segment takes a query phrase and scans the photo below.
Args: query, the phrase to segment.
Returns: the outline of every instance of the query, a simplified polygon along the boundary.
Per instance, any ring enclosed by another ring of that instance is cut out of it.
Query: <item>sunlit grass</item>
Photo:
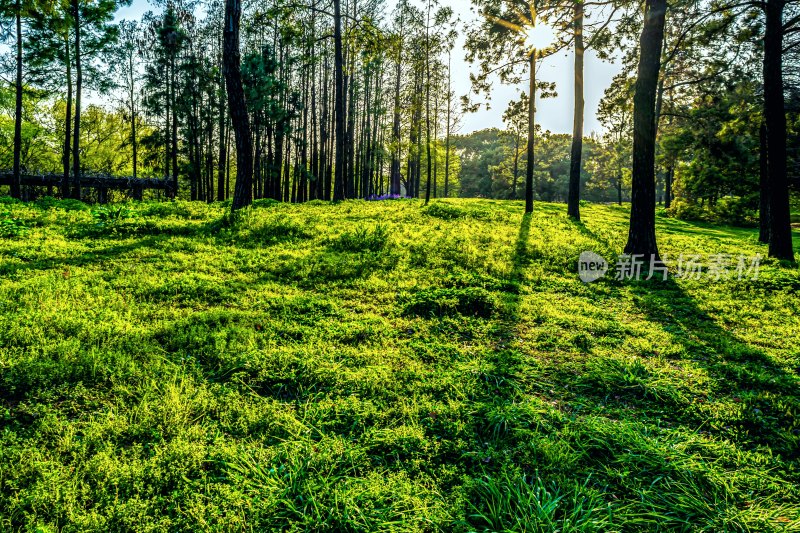
[[[264,202],[234,218],[226,206],[194,203],[130,204],[117,213],[76,203],[2,204],[11,229],[0,238],[0,530],[79,531],[367,531],[658,531],[793,531],[800,528],[800,312],[800,271],[765,259],[759,281],[579,282],[576,261],[582,251],[593,250],[612,260],[625,244],[628,213],[624,207],[584,206],[582,225],[569,220],[562,205],[537,204],[535,215],[523,220],[520,202],[447,200],[424,207],[416,201],[290,205]],[[754,231],[658,218],[661,251],[674,258],[681,253],[767,255]]]

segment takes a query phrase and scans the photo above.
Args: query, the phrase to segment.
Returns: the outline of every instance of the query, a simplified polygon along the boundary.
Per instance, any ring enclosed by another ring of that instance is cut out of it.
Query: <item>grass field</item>
[[[616,258],[627,235],[627,212],[617,206],[585,206],[583,225],[567,220],[564,206],[538,204],[535,215],[523,219],[521,203],[453,200],[425,207],[416,202],[283,205],[261,202],[235,220],[225,215],[228,206],[185,203],[133,204],[106,208],[48,201],[32,206],[0,204],[0,476],[0,531],[621,531],[800,531],[800,270],[765,259],[759,280],[602,281],[586,286],[577,278],[577,256],[586,249]],[[752,231],[659,218],[659,240],[664,253],[767,254]]]

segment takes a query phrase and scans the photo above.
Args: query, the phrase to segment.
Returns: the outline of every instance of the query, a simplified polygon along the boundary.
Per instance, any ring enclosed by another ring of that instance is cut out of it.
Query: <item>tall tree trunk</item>
[[[329,94],[329,67],[328,54],[325,52],[323,84],[322,111],[322,115],[320,123],[320,178],[322,181],[320,187],[321,198],[327,201],[331,200],[331,189],[332,189],[330,177],[329,152],[328,148],[329,140],[329,105],[330,101]]]
[[[425,81],[426,105],[426,151],[427,165],[425,205],[429,203],[431,195],[432,164],[431,155],[431,117],[430,94],[431,83],[430,74],[430,63],[432,59],[430,56],[430,22],[431,0],[428,0],[428,6],[426,28],[426,77]]]
[[[128,66],[131,83],[129,94],[131,117],[131,132],[132,154],[133,176],[135,178],[137,177],[138,169],[138,145],[136,125],[136,120],[137,112],[136,107],[134,82],[135,76],[134,60],[133,53],[130,53]]]
[[[655,233],[655,148],[656,118],[655,114],[656,96],[664,37],[664,29],[667,4],[665,0],[646,0],[645,19],[640,41],[640,56],[634,98],[634,123],[631,210],[629,236],[624,253],[660,260]]]
[[[344,84],[341,15],[341,0],[334,0],[334,45],[335,97],[335,129],[336,143],[335,154],[334,201],[345,200],[345,156],[345,117]]]
[[[568,203],[568,216],[580,221],[580,194],[582,159],[584,115],[584,55],[585,51],[583,35],[584,23],[584,8],[582,0],[574,0],[574,28],[575,50],[574,77],[574,88],[575,96],[570,168]]]
[[[767,147],[767,135],[766,124],[762,121],[759,134],[760,140],[759,162],[760,192],[759,219],[759,240],[761,243],[768,244],[770,235],[770,221],[769,210],[770,206],[769,183],[769,173]]]
[[[448,54],[448,81],[447,88],[448,92],[447,99],[447,107],[445,152],[445,172],[444,195],[445,198],[449,197],[450,159],[451,131],[452,97],[452,80],[451,59],[452,47]],[[514,177],[515,197],[516,195],[516,186],[517,172],[518,152],[515,157],[515,173]]]
[[[73,136],[73,169],[74,187],[72,195],[74,199],[81,199],[80,150],[81,101],[82,89],[81,43],[80,41],[81,33],[81,25],[79,5],[79,0],[73,0],[73,10],[75,41],[74,39],[75,51],[76,83],[75,92],[75,112]]]
[[[249,119],[242,82],[240,66],[240,46],[239,33],[241,13],[241,7],[240,0],[226,0],[225,7],[225,20],[223,62],[228,98],[228,105],[235,137],[237,157],[237,171],[235,189],[232,207],[233,212],[252,204],[252,172],[253,168],[252,153],[252,143]]]
[[[10,193],[13,198],[21,199],[21,157],[22,139],[21,135],[23,100],[23,83],[22,72],[23,50],[23,42],[21,18],[22,12],[21,0],[16,0],[15,12],[16,24],[16,76],[15,87],[16,91],[15,112],[14,137],[13,158],[13,172]]]
[[[767,143],[767,160],[769,183],[770,215],[769,256],[790,261],[794,259],[791,226],[789,193],[787,173],[786,154],[787,125],[786,121],[782,65],[783,43],[783,11],[786,0],[765,0],[766,22],[764,44],[764,109]]]
[[[170,86],[171,112],[172,110],[171,123],[172,130],[171,135],[172,186],[172,191],[173,197],[177,197],[178,191],[178,132],[177,109],[176,72],[175,56],[176,52],[172,50],[170,64],[170,77],[171,81]]]
[[[525,213],[532,213],[534,206],[534,177],[535,155],[535,112],[536,90],[536,51],[534,50],[530,57],[530,73],[528,123],[527,156],[526,183],[526,202]]]
[[[225,104],[226,96],[224,85],[224,73],[220,82],[218,107],[219,121],[218,123],[219,147],[217,170],[217,200],[221,202],[226,199],[226,190],[225,185],[227,150],[227,132],[226,128],[227,118],[227,109]]]
[[[394,108],[392,135],[392,158],[390,172],[390,194],[395,195],[400,195],[401,191],[401,180],[400,171],[401,163],[400,159],[401,155],[401,102],[400,98],[401,94],[402,41],[401,40],[398,51],[395,67],[396,73],[395,85]]]
[[[65,129],[62,155],[63,177],[61,188],[61,198],[67,198],[70,196],[70,173],[71,151],[72,116],[73,94],[72,71],[70,53],[71,45],[69,41],[69,30],[65,35],[65,54],[66,76],[67,93],[65,119]]]

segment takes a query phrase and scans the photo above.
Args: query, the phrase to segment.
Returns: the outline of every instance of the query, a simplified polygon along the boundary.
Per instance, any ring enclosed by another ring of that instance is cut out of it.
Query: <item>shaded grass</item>
[[[120,217],[70,202],[45,201],[33,206],[5,203],[3,209],[25,232],[0,237],[0,530],[81,531],[229,531],[233,530],[396,531],[793,531],[800,528],[800,436],[798,271],[766,259],[758,281],[579,282],[575,265],[580,252],[591,249],[610,258],[621,250],[628,230],[625,208],[586,205],[583,225],[568,220],[562,206],[539,204],[533,216],[521,217],[521,203],[447,200],[423,208],[419,202],[283,205],[265,201],[237,217],[226,216],[226,206],[185,203],[129,204]],[[681,253],[767,254],[752,231],[659,219],[661,251],[674,258]]]

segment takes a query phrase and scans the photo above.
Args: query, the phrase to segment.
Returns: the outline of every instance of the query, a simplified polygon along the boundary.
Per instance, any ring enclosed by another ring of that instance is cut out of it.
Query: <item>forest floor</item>
[[[800,270],[764,259],[758,280],[688,279],[580,282],[576,265],[579,253],[590,249],[612,260],[624,247],[628,213],[622,206],[584,206],[582,224],[569,221],[562,205],[537,204],[534,216],[523,218],[518,202],[449,200],[423,207],[418,201],[291,205],[262,202],[233,220],[225,204],[149,203],[102,207],[48,200],[29,206],[4,202],[0,209],[0,531],[466,531],[800,531]],[[672,262],[680,254],[708,254],[767,255],[754,230],[689,223],[658,217],[660,247]]]

